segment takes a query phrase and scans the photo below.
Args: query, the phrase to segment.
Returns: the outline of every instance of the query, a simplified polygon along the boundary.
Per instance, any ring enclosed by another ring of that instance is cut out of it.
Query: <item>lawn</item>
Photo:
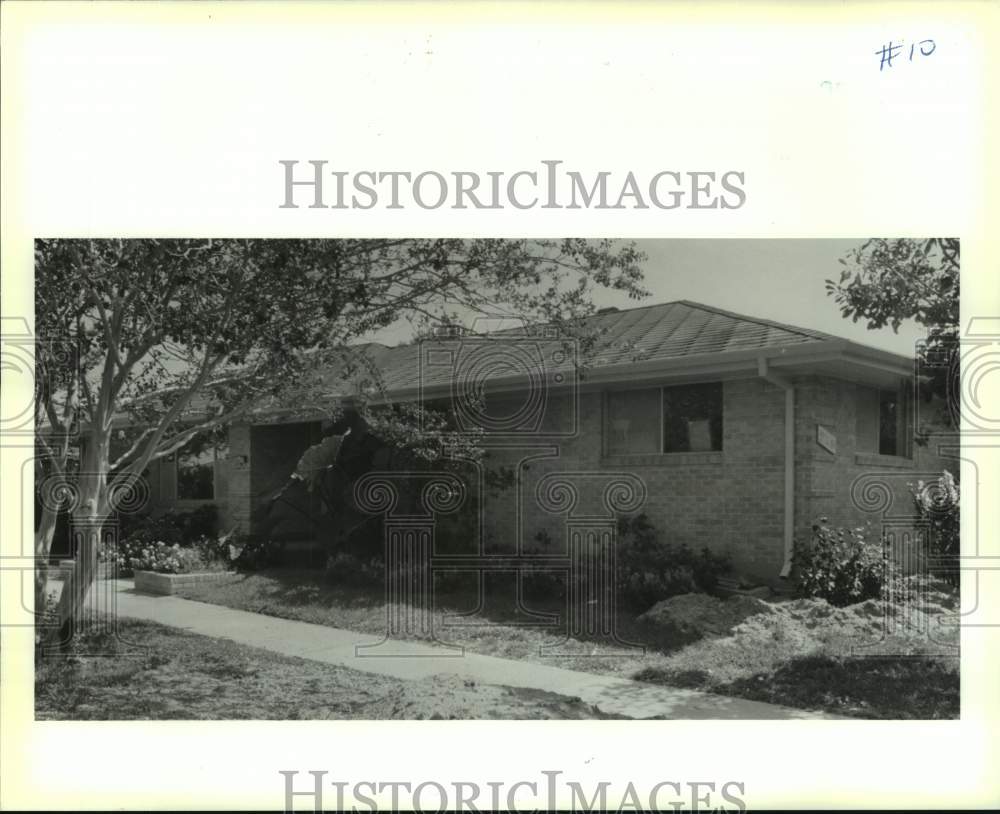
[[[626,656],[594,654],[594,642],[573,642],[580,656],[543,656],[540,650],[566,641],[558,628],[541,626],[526,613],[513,609],[513,585],[498,583],[489,588],[482,604],[470,592],[435,596],[434,627],[438,638],[483,654],[534,661],[579,670],[713,692],[807,709],[865,718],[918,719],[955,718],[959,713],[958,657],[941,656],[940,648],[926,646],[921,639],[899,634],[885,637],[878,648],[861,649],[880,655],[858,657],[858,645],[880,640],[872,604],[839,610],[811,601],[773,605],[783,612],[751,617],[730,635],[699,637],[644,623],[631,614],[619,614],[618,631],[625,640],[643,645],[646,653]],[[386,632],[386,607],[379,590],[330,585],[319,571],[277,569],[269,571],[235,576],[226,582],[185,588],[182,595],[200,601],[370,634],[374,642]],[[541,613],[558,610],[554,603],[525,603],[529,610]],[[416,633],[401,638],[420,638]]]
[[[40,720],[309,719],[575,719],[608,717],[578,700],[537,691],[477,684],[451,676],[434,676],[420,681],[408,682],[312,661],[289,657],[219,639],[197,635],[143,621],[123,619],[118,622],[117,635],[94,635],[75,643],[75,655],[40,658],[35,674],[35,718]]]

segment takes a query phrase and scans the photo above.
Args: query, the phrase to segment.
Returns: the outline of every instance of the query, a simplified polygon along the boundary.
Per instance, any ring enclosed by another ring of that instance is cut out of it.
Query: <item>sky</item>
[[[617,292],[597,290],[593,298],[598,307],[616,306],[622,309],[684,299],[754,317],[769,319],[817,330],[912,357],[915,342],[926,335],[926,330],[911,322],[901,325],[897,334],[889,328],[876,331],[867,329],[863,320],[856,323],[842,316],[834,300],[825,293],[824,280],[839,277],[841,267],[837,260],[864,242],[864,238],[840,240],[766,239],[659,239],[634,241],[647,255],[644,285],[652,294],[638,303]],[[379,332],[374,339],[390,345],[412,338],[407,324],[397,324]]]

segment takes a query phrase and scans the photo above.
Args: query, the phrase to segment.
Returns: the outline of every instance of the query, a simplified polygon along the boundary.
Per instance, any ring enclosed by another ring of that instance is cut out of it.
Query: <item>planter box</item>
[[[179,574],[166,574],[139,570],[134,572],[134,584],[137,591],[161,595],[171,595],[181,588],[204,583],[221,582],[232,576],[234,572],[221,571]]]

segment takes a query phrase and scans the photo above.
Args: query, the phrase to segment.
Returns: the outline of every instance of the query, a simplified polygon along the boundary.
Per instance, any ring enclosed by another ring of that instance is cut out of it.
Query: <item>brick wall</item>
[[[726,381],[723,388],[723,451],[605,457],[602,453],[602,394],[594,392],[580,394],[578,434],[566,440],[539,436],[531,446],[491,455],[491,462],[511,466],[521,463],[519,486],[498,498],[484,497],[486,540],[499,547],[514,549],[519,535],[528,547],[537,545],[534,536],[544,530],[558,548],[565,545],[563,517],[547,514],[534,499],[539,478],[551,471],[628,472],[642,478],[648,495],[643,510],[667,540],[730,554],[739,572],[771,577],[780,570],[783,552],[783,454],[784,398],[782,389],[758,379]],[[603,513],[598,485],[583,481],[577,512]],[[558,409],[570,410],[564,397]],[[658,414],[649,419],[658,423]]]
[[[488,465],[516,469],[518,485],[497,495],[470,487],[469,500],[482,515],[483,542],[488,548],[514,550],[519,540],[530,549],[539,545],[534,536],[544,531],[557,549],[565,549],[564,517],[546,513],[534,496],[540,479],[549,472],[626,472],[642,478],[647,494],[644,510],[666,540],[729,554],[738,573],[774,582],[783,564],[784,426],[784,390],[758,378],[725,381],[723,385],[723,443],[721,452],[615,456],[603,455],[603,393],[582,392],[575,406],[568,396],[550,397],[542,432],[490,452]],[[892,495],[891,513],[912,513],[907,483],[936,476],[945,467],[955,469],[955,462],[940,458],[929,449],[915,447],[912,461],[859,453],[855,436],[857,385],[833,379],[807,376],[796,380],[795,538],[808,539],[814,519],[825,514],[834,524],[849,525],[881,520],[881,514],[866,513],[852,502],[851,487],[858,475],[878,474]],[[234,426],[230,431],[230,457],[227,474],[228,494],[219,509],[229,521],[248,529],[252,500],[283,482],[306,447],[318,439],[317,424],[288,424],[265,427]],[[578,513],[604,513],[599,484],[580,477]],[[836,454],[828,452],[816,442],[818,423],[836,437]],[[309,525],[290,516],[285,528],[307,537]],[[452,549],[475,552],[478,539]],[[552,433],[575,428],[571,437]]]
[[[811,535],[811,525],[819,516],[827,516],[832,525],[856,526],[871,522],[876,536],[881,525],[887,521],[887,531],[899,519],[900,528],[906,526],[906,518],[915,516],[908,484],[936,479],[945,468],[957,474],[958,461],[940,456],[933,444],[925,447],[914,444],[911,457],[882,456],[860,449],[856,433],[856,411],[859,400],[857,384],[828,378],[812,377],[797,381],[797,401],[796,462],[797,468],[796,539],[808,539]],[[836,453],[828,452],[817,443],[817,424],[823,425],[836,439]],[[859,477],[863,478],[852,498],[852,488]]]

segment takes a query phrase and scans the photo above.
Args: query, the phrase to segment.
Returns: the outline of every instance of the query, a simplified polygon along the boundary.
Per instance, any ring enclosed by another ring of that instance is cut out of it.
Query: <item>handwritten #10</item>
[[[880,59],[879,70],[892,67],[893,60],[904,50],[904,46],[903,41],[897,44],[890,40],[889,44],[874,52]],[[911,43],[908,56],[908,61],[912,61],[916,52],[925,57],[933,54],[936,49],[936,43],[930,39],[926,39],[915,43]]]

